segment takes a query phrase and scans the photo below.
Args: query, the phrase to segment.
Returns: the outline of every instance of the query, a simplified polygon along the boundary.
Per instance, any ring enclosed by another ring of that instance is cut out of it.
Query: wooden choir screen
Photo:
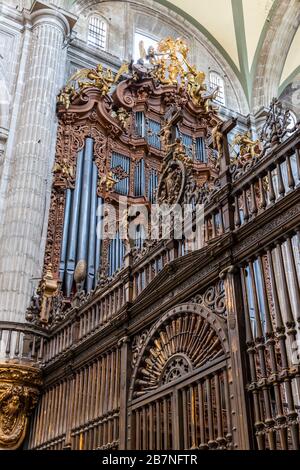
[[[132,406],[131,427],[131,448],[138,450],[162,450],[217,449],[224,450],[232,448],[231,417],[231,410],[227,366],[223,359],[204,371],[201,371],[170,386],[162,388],[144,399],[135,401]]]
[[[104,448],[117,449],[119,445],[120,375],[120,348],[115,348],[95,359],[90,363],[76,370],[69,379],[48,387],[41,398],[32,421],[28,445],[28,449],[49,450],[61,450],[67,448],[74,450],[94,450]]]
[[[136,339],[137,349],[133,355],[134,366],[128,403],[128,447],[132,449],[144,450],[232,449],[233,445],[233,434],[232,409],[235,393],[232,387],[231,363],[226,330],[226,320],[209,309],[196,303],[180,304],[167,313],[146,333]]]
[[[248,387],[252,401],[254,413],[254,428],[258,449],[296,450],[300,448],[299,438],[300,406],[300,392],[298,347],[300,339],[299,329],[300,321],[300,298],[299,283],[300,279],[299,260],[299,234],[292,233],[265,250],[242,267],[241,274],[246,321],[247,348],[250,368],[250,383]]]

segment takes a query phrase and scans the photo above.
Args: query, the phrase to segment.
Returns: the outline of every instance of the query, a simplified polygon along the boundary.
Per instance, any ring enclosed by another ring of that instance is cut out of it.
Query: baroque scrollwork
[[[202,185],[198,186],[196,182],[192,176],[188,176],[185,188],[184,195],[184,204],[191,205],[205,205],[209,203],[220,189],[221,188],[220,179],[214,179],[209,182],[205,181]]]
[[[139,356],[141,350],[144,344],[149,332],[149,330],[145,330],[140,334],[135,336],[133,340],[132,347],[132,358],[131,365],[132,369],[134,368],[137,363]]]
[[[245,174],[247,173],[259,162],[260,158],[256,156],[251,159],[244,160],[238,159],[234,159],[229,168],[230,173],[232,176],[232,181],[235,182]]]
[[[34,368],[18,365],[6,364],[8,365],[0,365],[0,449],[13,450],[18,449],[21,445],[25,437],[29,417],[37,402],[41,383],[40,371]]]
[[[263,127],[260,138],[263,144],[263,155],[269,150],[281,143],[284,137],[288,134],[292,133],[295,129],[290,129],[291,119],[291,115],[290,111],[283,108],[283,103],[276,98],[273,98],[268,111],[265,124]]]
[[[192,299],[192,303],[196,303],[210,309],[215,313],[222,316],[226,315],[226,311],[225,292],[224,285],[223,281],[219,281],[216,285],[210,287],[202,294],[197,295]]]

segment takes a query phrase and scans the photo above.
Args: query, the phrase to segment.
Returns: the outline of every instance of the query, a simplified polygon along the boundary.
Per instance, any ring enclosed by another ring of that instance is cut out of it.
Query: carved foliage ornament
[[[215,179],[209,183],[207,182],[203,183],[201,186],[197,186],[197,184],[192,175],[187,177],[187,182],[185,186],[184,195],[184,204],[198,205],[206,205],[212,200],[216,193],[220,190],[221,184],[219,179]]]
[[[8,365],[0,365],[0,449],[14,450],[20,447],[25,437],[29,417],[37,402],[39,393],[38,389],[41,384],[40,371],[36,369],[19,365]]]

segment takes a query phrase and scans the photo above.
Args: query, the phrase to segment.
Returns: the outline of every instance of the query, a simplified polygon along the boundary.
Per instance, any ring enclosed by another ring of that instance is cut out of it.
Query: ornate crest
[[[40,370],[18,365],[0,365],[0,449],[13,450],[19,448],[23,441],[25,436],[28,420],[31,413],[37,402],[38,396],[38,388],[41,384],[40,375]]]
[[[160,181],[157,193],[157,201],[160,206],[167,205],[172,207],[176,204],[180,202],[184,190],[185,180],[186,171],[184,165],[181,161],[172,159],[167,165],[164,171]]]

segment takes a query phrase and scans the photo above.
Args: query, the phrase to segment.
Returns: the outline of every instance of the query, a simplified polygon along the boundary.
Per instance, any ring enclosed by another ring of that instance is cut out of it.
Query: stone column
[[[31,52],[27,66],[25,91],[18,121],[15,148],[10,180],[6,198],[4,218],[0,234],[0,315],[2,321],[23,322],[27,306],[33,290],[32,280],[41,276],[40,261],[41,240],[45,223],[47,219],[46,209],[47,205],[46,190],[49,177],[49,165],[52,160],[53,140],[55,134],[56,120],[55,114],[56,96],[59,90],[60,73],[64,56],[63,46],[64,41],[75,21],[63,14],[61,10],[47,6],[40,2],[35,2],[31,10],[32,30]]]
[[[36,403],[41,382],[40,373],[36,360],[39,354],[36,349],[40,343],[39,336],[34,342],[34,336],[42,334],[25,325],[25,314],[33,289],[33,279],[41,278],[41,265],[40,260],[43,249],[43,233],[47,220],[48,195],[46,186],[50,181],[50,170],[54,157],[54,144],[56,124],[55,108],[56,104],[56,96],[60,88],[61,68],[65,59],[64,42],[75,22],[74,18],[67,16],[60,9],[35,1],[30,12],[31,30],[31,44],[26,66],[24,91],[16,126],[16,132],[9,178],[4,205],[4,215],[0,223],[0,321],[1,325],[0,348],[0,449],[17,449],[22,445],[26,432],[28,418]]]

